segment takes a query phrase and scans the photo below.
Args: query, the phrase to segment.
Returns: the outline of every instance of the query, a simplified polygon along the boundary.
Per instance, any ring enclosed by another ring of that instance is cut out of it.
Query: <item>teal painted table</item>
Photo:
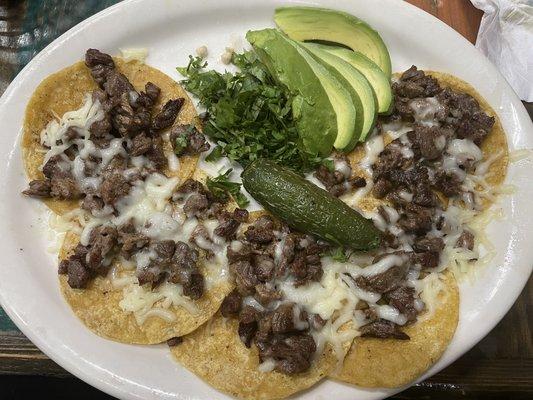
[[[458,361],[435,376],[397,395],[396,399],[459,399],[496,398],[533,399],[533,350],[531,326],[532,322],[533,284],[531,280],[520,298],[499,325],[482,341]],[[117,2],[116,0],[0,0],[0,95],[20,70],[42,49],[56,37],[85,18]],[[103,399],[109,397],[89,387],[69,374],[43,354],[23,335],[0,308],[0,399],[16,399],[42,397],[43,393],[53,393],[55,399]],[[467,0],[448,0],[442,3],[431,0],[408,0],[413,3],[433,13],[454,26],[454,19],[462,23],[455,27],[470,38],[475,37],[471,28],[479,25],[479,16]],[[529,103],[528,108],[531,114],[533,107]]]

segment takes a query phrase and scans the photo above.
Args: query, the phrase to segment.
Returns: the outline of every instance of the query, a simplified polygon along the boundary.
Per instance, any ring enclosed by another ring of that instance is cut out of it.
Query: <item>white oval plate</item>
[[[149,347],[119,344],[96,337],[77,320],[58,290],[56,255],[49,254],[50,239],[46,229],[48,220],[44,207],[20,194],[27,182],[23,169],[19,144],[25,106],[36,86],[48,75],[81,59],[86,49],[92,47],[115,54],[123,47],[147,47],[149,51],[148,63],[179,79],[174,67],[186,65],[189,56],[200,45],[208,45],[210,65],[219,68],[218,58],[226,46],[239,47],[245,43],[244,35],[248,29],[273,26],[273,8],[288,2],[256,0],[175,0],[133,0],[120,3],[88,19],[63,35],[35,57],[15,79],[0,100],[0,120],[3,126],[0,141],[0,184],[3,190],[0,204],[1,236],[0,300],[3,307],[21,330],[45,353],[70,372],[107,393],[126,399],[218,399],[227,397],[211,388],[172,360],[165,345]],[[414,64],[421,68],[449,72],[473,84],[499,114],[508,136],[511,150],[533,147],[533,126],[522,104],[500,74],[470,43],[440,21],[412,6],[396,0],[355,1],[351,0],[296,1],[348,11],[366,20],[380,32],[389,48],[395,72],[403,70]],[[524,160],[510,166],[507,182],[516,186],[516,192],[500,201],[505,217],[491,224],[488,235],[497,248],[497,255],[473,284],[462,283],[460,323],[454,338],[441,360],[424,375],[423,379],[447,366],[468,350],[493,328],[513,304],[529,277],[533,263],[533,249],[530,239],[533,228],[530,207],[533,190],[530,161]],[[335,399],[380,399],[395,392],[390,390],[365,390],[329,381],[325,381],[299,396],[303,399],[325,399],[335,393]]]

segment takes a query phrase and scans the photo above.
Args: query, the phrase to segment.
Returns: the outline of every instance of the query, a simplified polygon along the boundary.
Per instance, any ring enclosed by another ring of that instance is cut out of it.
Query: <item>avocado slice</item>
[[[356,111],[352,99],[347,89],[322,65],[313,58],[301,45],[285,36],[279,31],[275,29],[266,29],[258,31],[249,31],[246,37],[261,59],[277,79],[295,93],[296,97],[293,101],[292,110],[305,147],[310,151],[325,155],[330,153],[332,145],[337,147],[337,138],[342,138],[342,144],[348,136],[350,141],[355,133]]]
[[[371,85],[376,95],[378,104],[378,113],[388,113],[391,107],[393,99],[391,85],[389,79],[374,62],[360,52],[355,52],[345,48],[334,46],[327,46],[313,43],[312,46],[316,46],[325,51],[341,58],[352,65],[362,73]]]
[[[342,81],[346,88],[351,88],[353,102],[356,107],[357,117],[357,132],[353,146],[358,141],[364,141],[373,128],[377,117],[377,111],[378,103],[374,91],[365,76],[349,63],[339,57],[321,49],[328,46],[322,46],[311,43],[304,43],[303,46],[309,51],[328,68],[332,74],[335,74],[336,78]],[[346,51],[352,52],[350,49]]]
[[[275,10],[274,19],[279,28],[291,38],[300,41],[320,40],[339,43],[362,53],[378,65],[387,77],[391,77],[391,60],[387,48],[379,34],[366,23],[356,17],[344,12],[324,8],[304,7],[280,7]]]

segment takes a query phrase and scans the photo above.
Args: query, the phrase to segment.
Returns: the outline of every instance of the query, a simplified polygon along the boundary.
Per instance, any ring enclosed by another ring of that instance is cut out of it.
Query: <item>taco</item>
[[[216,388],[240,398],[279,398],[303,389],[321,378],[325,347],[334,360],[327,376],[364,387],[398,387],[416,379],[441,357],[454,335],[459,316],[459,294],[456,279],[462,270],[472,270],[483,251],[482,219],[505,176],[508,161],[505,135],[495,113],[470,86],[446,74],[425,73],[413,67],[394,80],[396,108],[392,115],[380,118],[378,129],[365,145],[360,146],[348,155],[335,154],[333,170],[320,166],[314,174],[315,182],[374,222],[383,238],[380,248],[364,252],[347,251],[291,228],[293,199],[267,201],[269,210],[286,223],[265,214],[235,238],[228,253],[229,270],[235,280],[235,289],[223,301],[219,315],[196,331],[174,342],[171,351],[175,359]],[[288,185],[301,189],[298,206],[307,205],[306,195],[322,206],[313,208],[314,213],[328,210],[330,201],[294,174],[282,171],[274,183],[260,181],[260,193],[256,193],[243,181],[250,194],[267,198],[272,191],[284,191]],[[281,374],[290,375],[291,391],[277,379]],[[262,162],[254,169],[267,168],[272,177],[272,164]],[[267,176],[265,170],[254,178]]]
[[[47,127],[53,130],[72,127],[88,122],[81,119],[88,116],[92,102],[88,96],[99,88],[86,64],[79,62],[51,75],[42,81],[33,94],[26,108],[21,145],[25,170],[30,180],[40,180],[44,178],[43,169],[48,148],[42,145]],[[180,99],[181,104],[176,120],[171,122],[175,125],[195,125],[199,127],[195,109],[185,91],[172,79],[162,72],[137,60],[126,61],[118,58],[113,60],[117,70],[125,76],[138,93],[142,92],[149,81],[159,89],[161,95],[154,96],[154,101],[150,108],[154,117],[169,100]],[[42,201],[57,214],[63,214],[78,208],[80,194],[74,197],[67,190],[52,198],[41,196]],[[198,156],[184,155],[179,158],[179,168],[170,168],[167,164],[163,168],[164,173],[170,176],[178,176],[182,182],[193,174]],[[171,154],[170,143],[167,138],[163,142],[165,154]],[[63,126],[60,118],[70,111],[71,122],[63,121]],[[162,131],[163,137],[170,127],[165,127]]]
[[[208,191],[202,183],[189,179],[195,170],[198,154],[210,147],[199,130],[194,107],[180,86],[162,72],[138,62],[125,62],[95,50],[87,50],[85,63],[76,64],[49,77],[39,86],[28,105],[23,140],[23,154],[28,175],[33,179],[24,194],[42,199],[58,215],[53,221],[65,234],[59,265],[60,282],[63,295],[81,321],[97,334],[121,342],[146,344],[157,343],[191,332],[211,317],[232,287],[226,276],[225,247],[214,241],[214,234],[226,235],[220,226],[227,218],[226,204]],[[238,218],[245,219],[248,213],[242,209]]]
[[[480,254],[478,241],[483,239],[481,220],[492,203],[506,175],[508,160],[508,149],[505,133],[496,113],[471,85],[451,75],[432,71],[425,73],[412,68],[404,73],[395,75],[396,113],[383,124],[384,140],[376,146],[380,149],[372,173],[370,190],[366,190],[359,204],[364,208],[376,203],[376,196],[385,207],[397,207],[401,201],[418,201],[407,192],[393,193],[396,188],[415,188],[420,182],[398,184],[390,170],[405,168],[398,159],[394,160],[395,151],[406,152],[411,149],[431,159],[432,144],[424,143],[428,136],[435,140],[440,133],[450,134],[440,128],[441,124],[455,130],[456,137],[447,137],[449,157],[454,159],[437,163],[437,171],[446,171],[436,190],[442,210],[439,214],[445,224],[455,218],[455,225],[447,235],[443,235],[444,245],[439,266],[435,266],[440,275],[425,277],[430,280],[422,292],[426,305],[425,311],[418,317],[418,321],[406,327],[404,331],[409,340],[373,337],[357,337],[347,354],[342,369],[332,373],[333,378],[364,387],[399,387],[415,380],[438,360],[452,339],[458,322],[459,298],[455,276],[461,278],[464,272],[471,272]],[[368,151],[373,145],[366,145],[366,151],[358,149],[348,156],[352,166],[364,174],[368,169]],[[414,122],[430,126],[410,133]],[[379,331],[365,335],[363,326],[363,336],[380,336]],[[439,122],[439,128],[431,128],[431,123]],[[461,175],[463,179],[454,181],[455,174]],[[380,223],[389,223],[378,216]],[[414,179],[425,179],[415,174]],[[389,218],[386,211],[382,217]],[[423,93],[409,93],[409,90]],[[432,294],[430,298],[424,290]],[[418,197],[419,202],[426,200]],[[430,311],[426,307],[431,303]]]
[[[313,367],[307,371],[293,376],[271,370],[271,366],[266,364],[260,364],[257,349],[247,349],[235,333],[237,329],[237,321],[233,319],[227,320],[218,313],[214,318],[191,334],[184,337],[181,342],[170,347],[173,357],[182,365],[215,388],[232,396],[244,399],[281,399],[308,388],[315,384],[326,376],[335,366],[337,362],[330,348],[325,349],[323,353],[318,355]]]

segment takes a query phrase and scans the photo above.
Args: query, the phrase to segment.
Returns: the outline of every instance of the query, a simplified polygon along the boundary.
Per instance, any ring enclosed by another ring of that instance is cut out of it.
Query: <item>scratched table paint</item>
[[[533,399],[533,350],[531,328],[531,311],[533,296],[533,284],[531,280],[519,299],[501,323],[482,341],[455,363],[430,379],[414,386],[393,398],[400,399],[433,399],[496,398]],[[41,50],[55,38],[85,18],[117,2],[116,0],[0,0],[0,95],[20,70]],[[73,377],[43,354],[23,335],[0,308],[0,399],[32,398],[43,393],[54,393],[54,398],[105,399],[110,398]],[[481,15],[467,0],[408,0],[414,4],[433,14],[457,30],[471,41],[475,40]],[[531,112],[532,108],[530,103],[527,108]]]

